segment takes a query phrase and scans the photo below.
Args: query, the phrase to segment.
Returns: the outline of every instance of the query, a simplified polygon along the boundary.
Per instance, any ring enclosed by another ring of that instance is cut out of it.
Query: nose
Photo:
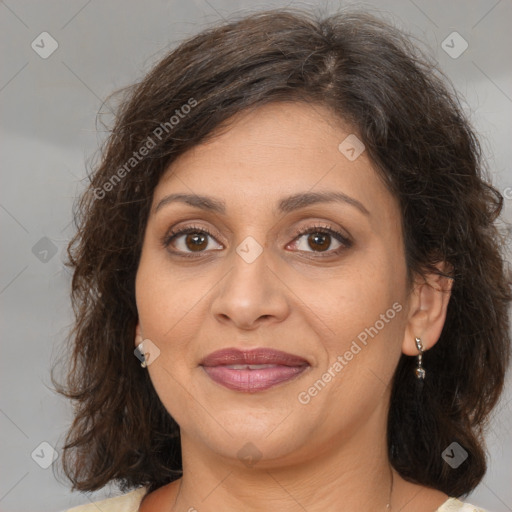
[[[241,330],[255,330],[261,323],[282,322],[290,314],[290,302],[287,298],[286,292],[287,288],[277,273],[269,267],[268,251],[264,249],[262,253],[253,261],[242,256],[238,253],[233,252],[232,266],[225,277],[217,288],[217,293],[212,302],[211,311],[215,318],[222,323],[231,323]]]

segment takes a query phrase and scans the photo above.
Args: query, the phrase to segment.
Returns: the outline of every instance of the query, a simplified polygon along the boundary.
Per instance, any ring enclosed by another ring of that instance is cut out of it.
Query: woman
[[[503,242],[494,223],[502,208],[502,197],[488,182],[476,137],[441,75],[400,32],[367,14],[348,12],[322,19],[301,11],[279,10],[259,13],[206,31],[181,44],[128,92],[100,163],[80,204],[79,229],[69,249],[76,320],[72,364],[67,386],[59,390],[75,402],[75,418],[68,435],[62,463],[76,490],[93,491],[115,481],[126,494],[74,510],[131,511],[306,510],[438,511],[480,510],[457,499],[475,489],[486,471],[482,434],[485,423],[501,392],[509,357],[508,310],[511,289],[500,248]]]

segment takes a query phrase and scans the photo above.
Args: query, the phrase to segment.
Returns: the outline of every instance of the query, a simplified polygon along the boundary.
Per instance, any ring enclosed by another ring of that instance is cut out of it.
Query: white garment
[[[99,509],[102,512],[138,512],[139,507],[143,497],[146,493],[146,488],[143,487],[127,493],[120,496],[72,508],[65,512],[98,512]],[[455,498],[450,498],[440,506],[436,512],[487,512],[486,510],[467,503],[464,503]]]

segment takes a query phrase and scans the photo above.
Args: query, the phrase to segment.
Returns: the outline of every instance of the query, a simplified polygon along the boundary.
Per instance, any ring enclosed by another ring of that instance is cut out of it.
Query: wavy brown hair
[[[407,36],[389,24],[367,13],[345,11],[328,17],[299,10],[280,9],[253,14],[201,32],[168,53],[141,81],[125,89],[113,128],[103,148],[101,160],[90,176],[90,183],[77,204],[77,232],[68,247],[69,265],[73,268],[72,299],[76,322],[70,336],[69,369],[65,386],[54,381],[58,391],[74,401],[75,418],[67,434],[61,463],[75,490],[92,491],[114,481],[123,491],[144,485],[153,490],[178,478],[182,471],[179,427],[167,412],[133,352],[137,313],[134,284],[152,194],[161,176],[177,156],[210,137],[236,113],[272,102],[299,101],[325,106],[350,125],[364,143],[373,164],[400,205],[409,278],[437,270],[434,264],[444,261],[452,266],[453,285],[445,324],[438,343],[423,356],[428,375],[421,393],[414,387],[414,358],[402,355],[393,380],[387,431],[390,462],[405,479],[457,496],[469,493],[481,481],[486,469],[484,429],[501,392],[510,355],[508,306],[512,296],[502,248],[506,246],[495,222],[501,210],[503,197],[491,184],[477,138],[449,81]],[[445,463],[440,453],[455,440],[468,452],[469,458],[455,470]],[[143,158],[139,152],[150,136],[155,144]],[[130,161],[136,152],[141,160]]]

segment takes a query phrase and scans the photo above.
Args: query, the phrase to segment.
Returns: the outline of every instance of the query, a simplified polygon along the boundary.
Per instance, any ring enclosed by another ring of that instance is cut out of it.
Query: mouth
[[[262,391],[292,379],[305,371],[311,365],[304,358],[291,354],[275,350],[261,348],[248,351],[233,348],[216,351],[205,358],[200,365],[211,379],[229,389],[244,392],[253,392]]]

